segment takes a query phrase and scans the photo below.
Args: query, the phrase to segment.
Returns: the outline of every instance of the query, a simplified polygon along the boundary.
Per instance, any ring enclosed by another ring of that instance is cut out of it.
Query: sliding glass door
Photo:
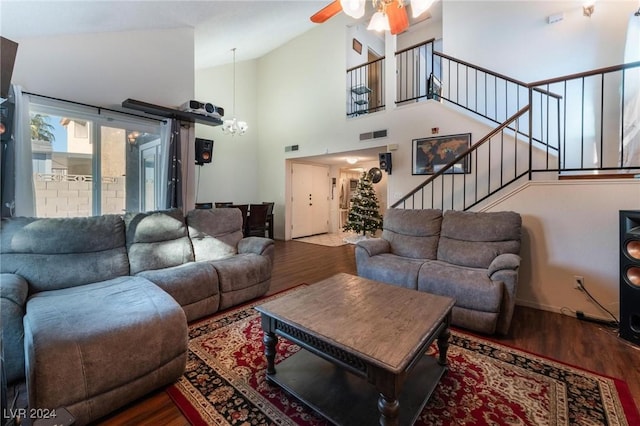
[[[31,125],[31,141],[33,160],[33,174],[36,197],[36,216],[41,217],[68,217],[107,214],[121,214],[127,211],[151,210],[157,208],[153,194],[157,189],[148,190],[146,185],[159,186],[158,179],[148,180],[149,175],[157,172],[160,163],[154,159],[146,165],[153,170],[141,169],[139,165],[142,157],[141,147],[155,143],[155,151],[160,149],[160,122],[119,116],[107,116],[103,113],[71,108],[65,105],[40,105],[32,102],[30,107]]]

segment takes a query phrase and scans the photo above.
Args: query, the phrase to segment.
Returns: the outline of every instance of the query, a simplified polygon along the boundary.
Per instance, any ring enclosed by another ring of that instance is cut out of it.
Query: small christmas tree
[[[383,219],[379,212],[379,206],[373,185],[367,172],[363,172],[356,189],[356,193],[351,200],[351,206],[349,210],[347,220],[343,228],[344,231],[353,231],[359,234],[365,235],[368,233],[372,235],[379,229],[382,229]]]

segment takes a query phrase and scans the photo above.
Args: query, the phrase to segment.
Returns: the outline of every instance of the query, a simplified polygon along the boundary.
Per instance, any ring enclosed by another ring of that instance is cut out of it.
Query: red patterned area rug
[[[640,424],[640,417],[625,382],[605,377],[480,338],[453,329],[448,354],[449,370],[442,379],[417,421],[416,425],[635,425]],[[326,421],[293,397],[277,387],[266,383],[260,314],[252,308],[268,299],[263,300],[224,312],[190,326],[189,357],[185,373],[167,392],[193,425],[328,425]],[[279,338],[276,364],[299,350],[297,346]],[[434,344],[429,352],[438,353]]]

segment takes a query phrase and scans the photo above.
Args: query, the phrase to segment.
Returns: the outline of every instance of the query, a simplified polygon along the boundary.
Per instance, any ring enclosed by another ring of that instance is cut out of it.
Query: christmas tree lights
[[[366,235],[368,234],[373,235],[378,229],[382,229],[383,222],[383,218],[379,211],[379,205],[373,184],[368,173],[364,172],[358,182],[355,193],[351,200],[351,206],[349,210],[347,220],[343,228],[344,231],[353,231],[359,234]]]

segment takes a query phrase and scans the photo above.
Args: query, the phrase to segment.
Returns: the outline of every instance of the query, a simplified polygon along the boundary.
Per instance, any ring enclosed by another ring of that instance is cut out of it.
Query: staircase
[[[396,62],[400,75],[411,74],[412,78],[399,82],[397,105],[434,99],[448,106],[465,112],[495,127],[490,132],[391,206],[403,208],[431,208],[468,210],[515,183],[530,181],[537,176],[563,178],[635,175],[640,169],[640,156],[630,151],[632,120],[639,127],[640,117],[630,117],[629,111],[633,96],[640,96],[640,62],[619,65],[532,83],[525,83],[433,50],[434,39],[396,53]],[[470,173],[454,172],[454,166],[466,159],[471,164]]]

